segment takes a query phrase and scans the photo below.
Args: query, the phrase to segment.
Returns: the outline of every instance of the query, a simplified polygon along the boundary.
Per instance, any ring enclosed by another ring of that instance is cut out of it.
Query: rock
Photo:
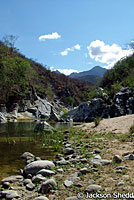
[[[41,174],[43,176],[51,176],[55,175],[55,172],[54,172],[50,170],[43,169],[39,171],[38,170],[37,174]]]
[[[92,179],[91,178],[88,182],[89,185],[91,185],[95,183],[96,182]]]
[[[34,175],[35,174],[42,169],[54,168],[55,166],[53,162],[51,161],[45,160],[41,160],[39,161],[35,161],[27,165],[26,166],[24,169],[24,173],[26,174],[30,174]]]
[[[8,199],[19,198],[20,197],[16,191],[8,190],[0,192],[1,197],[4,198]]]
[[[33,160],[34,161],[35,156],[29,152],[26,152],[21,155],[21,159],[25,160],[26,163],[28,160]]]
[[[86,190],[85,191],[90,193],[95,192],[96,192],[102,189],[101,186],[94,184],[90,185],[86,188]]]
[[[79,200],[81,199],[76,197],[78,196],[72,196],[74,197],[69,197],[64,200]]]
[[[124,181],[122,181],[118,183],[118,186],[121,186],[125,184]]]
[[[32,182],[30,184],[29,182],[26,186],[26,189],[30,191],[34,190],[35,186]]]
[[[127,160],[134,160],[134,154],[131,154],[124,156],[124,159]]]
[[[12,176],[5,178],[1,180],[2,184],[5,182],[14,183],[15,182],[19,182],[23,181],[23,176],[19,175],[17,176]]]
[[[61,169],[57,169],[57,172],[62,173],[64,172],[62,168]]]
[[[47,197],[43,196],[38,196],[40,197],[37,197],[33,200],[49,200]]]
[[[32,183],[31,179],[25,179],[23,182],[24,185],[31,184]]]
[[[2,184],[3,188],[8,189],[10,187],[10,183],[8,182],[3,182]]]
[[[69,164],[69,162],[63,159],[64,160],[56,161],[57,166],[58,165],[65,165]]]
[[[65,188],[66,187],[71,187],[69,186],[73,185],[73,182],[69,180],[65,180],[64,183]]]
[[[83,175],[84,174],[88,173],[88,169],[87,168],[84,168],[80,169],[80,171]]]
[[[102,153],[101,152],[101,150],[99,149],[95,149],[92,151],[96,154]]]
[[[6,123],[7,121],[7,120],[4,115],[4,114],[0,112],[0,123]]]
[[[47,181],[43,182],[40,189],[41,193],[45,194],[49,193],[50,190],[55,188],[57,185],[54,179],[48,179]]]
[[[100,163],[103,165],[108,165],[112,163],[112,161],[111,160],[101,159]]]
[[[66,155],[70,155],[74,153],[75,152],[74,149],[67,147],[69,148],[65,148],[64,151],[65,156]]]
[[[35,176],[33,176],[32,181],[33,182],[37,182],[46,181],[47,179],[48,178],[44,177],[40,174],[39,174]]]
[[[119,155],[115,155],[113,158],[113,161],[116,163],[121,163],[122,161],[121,157]]]
[[[45,99],[41,99],[39,96],[37,101],[35,101],[35,107],[36,107],[38,111],[37,118],[44,118],[49,119],[51,114],[52,105],[46,100]]]
[[[34,131],[35,132],[49,131],[54,131],[54,128],[45,121],[38,123],[35,128]]]
[[[82,158],[81,160],[80,158],[81,163],[87,163],[87,159],[86,158]]]

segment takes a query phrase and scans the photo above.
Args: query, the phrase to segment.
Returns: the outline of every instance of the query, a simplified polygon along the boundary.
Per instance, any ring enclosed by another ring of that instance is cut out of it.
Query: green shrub
[[[103,119],[101,117],[97,117],[94,119],[95,127],[96,127],[101,123],[99,122]]]

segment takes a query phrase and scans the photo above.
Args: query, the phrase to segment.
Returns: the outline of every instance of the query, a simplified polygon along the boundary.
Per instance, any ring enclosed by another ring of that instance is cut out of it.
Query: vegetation
[[[1,93],[0,98],[0,103],[11,104],[19,101],[23,99],[28,99],[32,96],[31,91],[36,91],[37,95],[43,98],[47,98],[50,102],[58,99],[66,105],[69,106],[75,106],[85,100],[86,93],[90,92],[90,86],[77,80],[72,79],[62,74],[58,74],[47,69],[45,67],[31,59],[26,58],[25,56],[19,53],[15,47],[15,43],[18,37],[10,35],[12,36],[6,36],[3,38],[3,42],[0,42],[0,89]]]
[[[95,127],[96,127],[101,123],[99,122],[103,119],[100,117],[98,117],[94,119]]]
[[[100,84],[100,86],[107,90],[109,94],[113,95],[118,91],[119,91],[121,87],[132,87],[130,88],[134,89],[134,54],[128,57],[124,58],[117,62],[113,68],[113,69],[107,71],[102,80]]]

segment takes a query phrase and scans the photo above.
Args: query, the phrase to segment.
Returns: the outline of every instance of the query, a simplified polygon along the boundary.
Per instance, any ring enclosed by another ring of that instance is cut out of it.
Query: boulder
[[[4,115],[4,114],[0,112],[0,123],[6,123],[7,121],[7,120]]]
[[[14,183],[15,182],[19,182],[23,181],[23,176],[19,175],[17,176],[10,176],[1,180],[2,184],[5,182]]]
[[[31,164],[26,165],[26,167],[24,169],[24,173],[26,174],[30,174],[34,175],[39,171],[42,169],[48,169],[56,167],[55,166],[53,162],[52,161],[44,160],[38,160],[40,161],[36,161],[29,163]]]
[[[54,174],[56,173],[51,170],[41,169],[43,170],[38,171],[37,175],[38,174],[41,174],[43,176],[49,176],[56,175]]]
[[[34,132],[41,132],[46,130],[47,131],[52,131],[55,129],[45,121],[42,122],[38,123],[37,122],[36,128],[35,126]]]
[[[48,179],[48,180],[42,183],[40,190],[41,193],[45,194],[49,193],[50,190],[55,188],[57,185],[54,179]]]
[[[10,199],[10,200],[14,198],[19,198],[20,197],[16,191],[8,190],[0,192],[0,196],[3,198]]]

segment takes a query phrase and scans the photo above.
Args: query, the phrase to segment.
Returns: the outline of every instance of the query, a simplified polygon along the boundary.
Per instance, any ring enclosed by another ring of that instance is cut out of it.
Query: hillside
[[[85,96],[84,95],[84,91],[90,91],[89,83],[88,85],[76,80],[74,80],[62,74],[58,74],[47,69],[45,67],[31,59],[26,58],[25,56],[19,53],[15,48],[9,47],[0,42],[0,89],[1,93],[0,98],[0,104],[9,104],[9,107],[12,103],[20,101],[23,99],[32,99],[35,93],[42,98],[47,98],[51,102],[57,99],[64,103],[64,104],[68,105],[72,103],[73,100],[74,105],[77,105],[84,100]],[[69,100],[69,96],[70,97],[70,103]]]
[[[111,70],[107,71],[102,80],[100,84],[100,86],[104,88],[107,93],[112,95],[112,96],[123,87],[129,87],[134,90],[134,53],[133,55],[125,58],[119,61],[115,65]]]
[[[96,85],[96,84],[100,83],[100,82],[102,78],[100,76],[90,75],[84,75],[86,76],[81,76],[75,79],[80,80],[84,82],[85,82]]]

